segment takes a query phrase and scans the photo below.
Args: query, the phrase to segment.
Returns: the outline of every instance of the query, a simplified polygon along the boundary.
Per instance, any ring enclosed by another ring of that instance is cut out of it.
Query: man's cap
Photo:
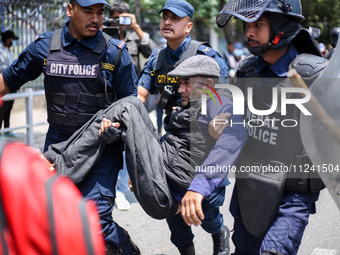
[[[17,40],[20,38],[16,36],[15,36],[14,32],[11,30],[7,30],[1,33],[2,40],[3,42],[7,40],[9,38],[14,38],[12,39]]]
[[[191,18],[193,18],[194,10],[193,6],[189,3],[183,0],[168,0],[165,4],[163,8],[159,11],[159,13],[163,12],[165,10],[169,10],[175,14],[177,16],[182,18],[188,16]]]
[[[184,77],[182,78],[197,76],[203,76],[207,77],[216,78],[220,77],[220,70],[219,66],[216,61],[212,58],[204,55],[199,55],[188,58],[184,61],[173,70],[167,74],[168,76],[175,77]]]
[[[109,6],[111,5],[104,0],[76,0],[79,5],[83,7],[87,7],[97,4],[103,4]]]

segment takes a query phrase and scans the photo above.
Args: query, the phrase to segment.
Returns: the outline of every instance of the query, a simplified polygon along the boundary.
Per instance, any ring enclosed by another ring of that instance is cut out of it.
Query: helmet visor
[[[221,11],[216,18],[216,22],[218,27],[222,27],[226,25],[233,15],[234,16],[246,22],[253,22],[259,19],[259,18],[272,0],[230,0],[224,7]]]

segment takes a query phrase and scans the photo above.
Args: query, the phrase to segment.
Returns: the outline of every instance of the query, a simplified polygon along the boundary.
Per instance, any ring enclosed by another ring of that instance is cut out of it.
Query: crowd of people
[[[47,132],[43,154],[61,175],[66,175],[74,182],[84,198],[95,201],[99,217],[107,254],[142,254],[125,230],[114,221],[112,214],[114,206],[124,211],[130,208],[123,194],[130,188],[147,214],[156,219],[166,219],[171,235],[170,240],[182,255],[195,255],[194,237],[191,227],[200,225],[212,238],[214,255],[293,255],[297,254],[310,215],[316,213],[315,204],[324,185],[320,178],[309,173],[298,175],[284,173],[236,172],[236,181],[230,205],[230,211],[234,219],[232,238],[236,251],[230,249],[230,231],[225,224],[219,208],[224,203],[226,186],[230,184],[227,171],[210,171],[212,166],[235,166],[238,170],[243,166],[279,166],[312,164],[303,146],[299,130],[275,123],[254,127],[231,124],[264,121],[264,117],[253,113],[246,106],[244,115],[236,114],[233,103],[234,90],[221,88],[215,84],[228,84],[229,70],[234,69],[235,86],[245,94],[252,88],[253,94],[252,107],[263,112],[272,104],[272,89],[291,86],[287,79],[288,69],[295,68],[310,83],[324,70],[332,53],[322,54],[322,45],[318,45],[307,30],[302,28],[301,23],[303,19],[300,0],[272,0],[260,7],[254,5],[253,1],[240,0],[236,8],[230,0],[215,19],[219,28],[224,27],[233,16],[243,21],[245,44],[239,42],[229,43],[226,53],[221,54],[207,43],[193,40],[190,35],[193,25],[194,7],[186,0],[168,0],[160,11],[160,33],[167,44],[163,47],[157,47],[150,35],[142,30],[126,2],[114,2],[111,6],[104,0],[69,0],[66,13],[69,19],[60,30],[40,34],[36,40],[23,50],[16,60],[12,59],[0,73],[0,94],[14,93],[27,82],[36,79],[43,72],[49,127]],[[165,113],[163,134],[153,126],[145,106],[150,96],[158,93],[158,108]],[[115,26],[117,39],[103,32],[104,11],[106,6],[110,8],[110,19],[119,21],[119,17],[129,17],[132,23]],[[267,115],[268,119],[298,119],[297,106],[290,104],[284,114],[279,107]],[[18,39],[11,30],[2,34],[4,46],[10,49],[11,45],[5,38]],[[334,50],[340,31],[339,27],[332,32],[332,45]],[[307,63],[316,65],[307,70],[300,70]],[[140,53],[148,59],[142,67]],[[293,94],[292,99],[299,99],[299,94]]]

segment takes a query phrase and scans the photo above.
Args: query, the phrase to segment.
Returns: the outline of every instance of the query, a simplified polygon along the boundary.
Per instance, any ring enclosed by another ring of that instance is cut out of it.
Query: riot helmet
[[[246,46],[253,55],[263,55],[270,50],[282,51],[287,47],[302,28],[300,23],[303,19],[300,0],[230,0],[224,7],[216,18],[216,22],[219,27],[224,27],[230,19],[233,16],[249,23],[257,21],[264,12],[267,16],[271,26],[271,36],[269,46],[260,46],[252,47]]]
[[[340,31],[340,27],[336,27],[338,28],[334,28],[331,33],[331,44],[333,48],[335,48],[339,37]]]

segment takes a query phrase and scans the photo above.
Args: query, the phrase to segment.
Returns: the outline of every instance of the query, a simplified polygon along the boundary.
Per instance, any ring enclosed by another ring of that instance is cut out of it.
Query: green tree
[[[308,28],[309,26],[316,27],[321,29],[321,33],[320,38],[316,39],[320,42],[322,42],[326,45],[330,43],[330,34],[333,28],[340,26],[340,4],[339,0],[302,0],[302,9],[303,15],[305,19],[302,23],[304,28]]]
[[[217,28],[215,21],[217,15],[227,2],[226,0],[188,0],[194,7],[195,11],[194,16],[194,29],[191,34],[192,37],[198,40],[209,40],[209,31],[210,27],[214,27],[217,32],[229,42],[239,41],[243,34],[243,26],[242,21],[233,19],[222,29]],[[306,18],[302,23],[303,27],[308,29],[311,26],[321,29],[321,36],[317,40],[326,44],[330,43],[330,34],[333,28],[340,26],[340,0],[301,0],[303,16]],[[166,0],[127,0],[136,16],[143,29],[154,36],[158,34],[160,17],[158,11],[163,7]]]
[[[189,3],[193,5],[195,11],[193,19],[194,25],[194,29],[191,34],[195,39],[202,40],[209,40],[209,30],[211,26],[216,26],[214,18],[218,13],[219,0],[210,0],[204,1],[200,0],[198,1],[188,0]],[[148,32],[152,35],[156,35],[159,30],[160,15],[158,13],[163,7],[166,0],[127,0],[131,7],[131,12],[135,13],[138,23],[141,25],[142,29]]]

